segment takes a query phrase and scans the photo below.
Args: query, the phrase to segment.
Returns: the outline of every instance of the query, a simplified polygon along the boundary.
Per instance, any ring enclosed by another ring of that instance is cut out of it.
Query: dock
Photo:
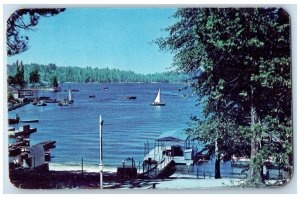
[[[167,153],[166,148],[165,146],[157,146],[151,150],[144,158],[144,161],[149,159],[150,157],[152,161],[159,162],[163,159],[168,157],[171,158],[176,164],[185,165],[191,165],[193,164],[193,160],[191,159],[185,159],[185,157],[183,156],[169,156],[163,154],[166,153]]]
[[[30,128],[30,125],[25,125],[22,127],[20,127],[18,131],[16,130],[14,130],[8,131],[8,134],[9,138],[15,138],[19,136],[25,137],[23,136],[28,136],[33,133],[37,131],[37,128]]]
[[[30,101],[28,101],[24,102],[15,104],[9,104],[8,107],[8,111],[11,111],[24,106],[30,104]]]
[[[146,164],[146,173],[148,177],[153,178],[164,178],[169,176],[173,174],[176,170],[176,165],[185,165],[189,166],[194,164],[195,156],[197,151],[197,147],[190,145],[190,140],[188,136],[184,134],[180,133],[176,131],[169,131],[171,132],[166,132],[162,134],[155,140],[154,145],[149,146],[149,142],[144,144],[143,173]]]

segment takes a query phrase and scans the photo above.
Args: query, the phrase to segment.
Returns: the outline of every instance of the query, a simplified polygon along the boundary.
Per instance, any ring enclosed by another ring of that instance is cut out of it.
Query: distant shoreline
[[[58,78],[56,79],[61,82],[73,82],[92,83],[97,82],[112,83],[141,82],[145,82],[149,83],[158,82],[166,83],[171,82],[183,82],[189,79],[188,75],[184,73],[173,70],[174,71],[168,71],[156,73],[146,74],[137,73],[133,71],[127,70],[114,69],[106,68],[98,68],[66,66],[57,66],[54,64],[45,65],[37,64],[23,64],[25,81],[29,82],[29,77],[31,72],[37,69],[40,77],[40,82],[50,82],[54,76]],[[7,72],[8,76],[15,76],[17,72],[18,64],[13,64],[11,65],[7,65]]]

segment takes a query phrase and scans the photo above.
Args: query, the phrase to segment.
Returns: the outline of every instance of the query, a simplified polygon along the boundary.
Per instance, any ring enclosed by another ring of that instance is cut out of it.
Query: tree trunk
[[[220,167],[220,161],[221,161],[219,157],[217,157],[215,163],[215,179],[220,179],[221,178]]]
[[[254,182],[260,182],[261,180],[261,175],[260,177],[261,170],[261,166],[259,165],[254,165],[256,160],[258,149],[259,151],[259,145],[257,129],[256,131],[255,126],[258,122],[258,118],[256,109],[254,106],[252,101],[251,109],[251,128],[252,132],[251,145],[251,154],[250,159],[251,157],[250,174],[250,180]],[[252,99],[253,101],[253,88],[252,91]]]
[[[215,154],[216,158],[215,165],[215,179],[220,179],[221,177],[220,168],[221,154],[219,150],[217,140],[215,142]]]

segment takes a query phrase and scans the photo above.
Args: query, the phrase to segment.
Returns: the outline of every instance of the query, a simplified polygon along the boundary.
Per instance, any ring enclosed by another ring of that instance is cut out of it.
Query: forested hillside
[[[169,72],[150,74],[138,74],[132,71],[123,71],[118,69],[100,68],[93,68],[89,67],[81,68],[83,67],[63,66],[61,67],[54,64],[43,65],[41,64],[31,63],[33,64],[24,64],[24,77],[25,81],[29,82],[29,76],[31,72],[37,69],[40,77],[40,82],[50,82],[54,75],[56,76],[59,82],[80,82],[84,83],[97,82],[103,83],[120,82],[177,82],[184,81],[184,75],[180,74],[176,72]],[[15,76],[17,69],[17,64],[15,63],[11,65],[7,65],[8,71],[8,76]]]

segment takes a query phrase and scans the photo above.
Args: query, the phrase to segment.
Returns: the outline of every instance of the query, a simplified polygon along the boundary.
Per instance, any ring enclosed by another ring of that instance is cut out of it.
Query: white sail
[[[160,89],[159,89],[156,97],[154,101],[154,103],[161,103],[160,94]]]
[[[72,101],[72,96],[71,89],[69,89],[68,100],[71,101]]]

